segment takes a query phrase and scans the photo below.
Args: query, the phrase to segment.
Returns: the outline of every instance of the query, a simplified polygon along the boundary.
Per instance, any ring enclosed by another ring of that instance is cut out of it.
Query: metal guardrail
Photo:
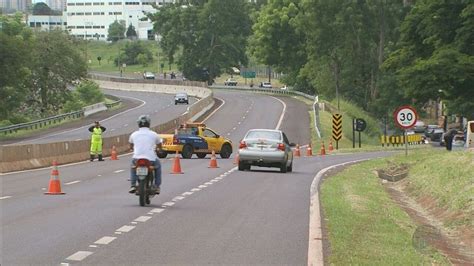
[[[31,130],[46,127],[44,126],[55,124],[67,119],[76,119],[82,117],[84,117],[85,113],[85,109],[80,110],[64,114],[54,116],[42,119],[24,123],[11,125],[3,127],[0,127],[0,134],[8,135],[9,134],[15,133],[19,130]],[[119,100],[109,103],[104,104],[108,109],[118,105],[123,101]]]
[[[239,90],[252,92],[269,93],[277,94],[290,95],[298,95],[309,99],[313,101],[314,101],[316,96],[310,95],[302,92],[290,90],[273,89],[255,88],[236,86],[230,86],[214,85],[209,87],[209,88],[214,89],[222,89]]]
[[[24,123],[18,124],[2,127],[0,129],[0,133],[3,133],[4,135],[11,134],[18,131],[19,130],[30,129],[36,129],[41,128],[45,126],[57,123],[62,121],[63,120],[70,118],[76,119],[81,117],[84,116],[84,112],[85,111],[81,110],[80,111],[76,111],[64,114],[54,116],[39,120]]]

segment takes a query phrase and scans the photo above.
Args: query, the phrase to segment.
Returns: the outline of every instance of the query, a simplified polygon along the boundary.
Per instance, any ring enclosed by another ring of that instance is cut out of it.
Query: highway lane
[[[152,200],[152,207],[138,207],[138,198],[126,193],[129,185],[127,181],[129,156],[122,156],[119,161],[93,162],[60,167],[60,175],[66,195],[58,196],[44,196],[41,189],[46,187],[50,169],[46,169],[1,176],[2,186],[0,197],[13,196],[0,201],[3,246],[0,255],[2,265],[75,263],[82,262],[86,265],[120,264],[125,265],[171,263],[203,264],[208,263],[223,264],[236,263],[305,264],[307,251],[309,206],[309,188],[317,170],[339,162],[365,157],[378,156],[377,154],[360,154],[356,155],[302,158],[295,161],[295,173],[281,174],[275,169],[258,168],[251,172],[237,172],[231,160],[218,159],[220,169],[207,169],[208,160],[197,159],[181,160],[184,175],[170,175],[171,160],[162,160],[164,177],[162,194]],[[273,128],[279,123],[283,104],[274,97],[236,92],[218,91],[216,95],[227,103],[214,115],[205,122],[220,133],[233,139],[235,147],[248,129],[256,127]],[[288,114],[282,119],[282,128],[290,135],[296,136],[309,130],[306,121],[310,121],[304,108]],[[300,107],[293,99],[282,97],[288,110]],[[289,123],[297,119],[302,123]]]
[[[138,102],[138,106],[133,108],[111,116],[105,119],[100,119],[102,125],[108,128],[103,137],[114,136],[130,133],[136,129],[136,119],[142,114],[149,114],[152,119],[152,126],[168,121],[178,116],[186,111],[189,105],[174,105],[174,94],[164,94],[149,92],[133,92],[114,90],[103,90],[104,93]],[[87,123],[73,129],[64,129],[58,128],[59,132],[54,132],[43,136],[37,137],[33,136],[25,140],[10,144],[10,145],[25,144],[51,143],[52,142],[80,140],[89,138],[90,134],[87,129],[93,124]],[[198,100],[190,96],[190,105]]]

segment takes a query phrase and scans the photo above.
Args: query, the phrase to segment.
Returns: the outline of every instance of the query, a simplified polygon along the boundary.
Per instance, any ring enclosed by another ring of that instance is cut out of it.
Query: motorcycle
[[[150,198],[154,197],[156,193],[152,187],[154,180],[154,167],[152,163],[147,159],[138,159],[133,167],[138,178],[138,188],[135,193],[139,198],[139,202],[140,206],[145,206],[145,204],[150,204]]]

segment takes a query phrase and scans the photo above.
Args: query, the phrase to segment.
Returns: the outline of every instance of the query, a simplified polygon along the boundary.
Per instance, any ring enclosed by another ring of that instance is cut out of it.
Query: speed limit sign
[[[397,109],[394,113],[394,116],[396,124],[400,127],[406,129],[410,128],[414,126],[417,120],[417,115],[416,111],[413,107],[406,105],[408,106],[402,106]]]

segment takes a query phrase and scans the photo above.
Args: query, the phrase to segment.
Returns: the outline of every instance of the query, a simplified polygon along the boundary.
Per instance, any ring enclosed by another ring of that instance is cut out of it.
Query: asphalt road
[[[383,156],[382,153],[299,158],[294,161],[294,173],[280,174],[276,168],[252,168],[252,172],[238,172],[232,159],[218,159],[219,169],[208,169],[209,159],[199,159],[181,160],[183,175],[169,175],[173,162],[169,159],[162,160],[163,174],[162,194],[152,199],[150,207],[140,207],[136,196],[127,193],[129,185],[128,176],[129,155],[121,156],[118,161],[86,162],[60,167],[59,171],[65,195],[42,195],[49,179],[51,169],[45,169],[2,175],[0,200],[1,220],[0,265],[58,265],[62,263],[90,265],[222,264],[277,264],[306,265],[308,246],[310,187],[314,177],[319,170],[331,165],[348,161]],[[292,142],[307,143],[309,139],[309,117],[306,107],[294,99],[285,97],[277,98],[270,96],[228,91],[216,91],[215,96],[223,100],[224,104],[206,123],[222,135],[230,138],[236,146],[247,130],[253,128],[275,128],[279,123]]]
[[[174,105],[174,95],[170,94],[162,94],[150,92],[131,92],[115,90],[103,90],[104,93],[116,96],[128,100],[132,103],[133,107],[103,119],[105,111],[91,116],[100,122],[107,129],[103,137],[111,136],[115,136],[131,132],[137,128],[135,121],[141,114],[150,114],[152,121],[152,126],[168,121],[178,116],[186,111],[189,105]],[[82,120],[78,125],[73,128],[68,127],[67,125],[58,127],[54,130],[49,130],[47,134],[39,136],[32,136],[23,140],[9,143],[11,145],[48,143],[52,142],[82,140],[91,138],[88,129],[93,123],[84,124]],[[196,98],[190,97],[190,104],[196,102]],[[84,120],[89,121],[90,119]]]

